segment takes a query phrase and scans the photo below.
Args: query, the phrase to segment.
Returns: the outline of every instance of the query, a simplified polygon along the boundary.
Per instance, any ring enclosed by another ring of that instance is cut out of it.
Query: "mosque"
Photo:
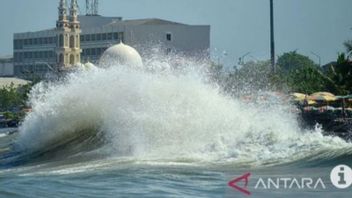
[[[79,15],[79,9],[77,0],[72,0],[68,3],[64,0],[60,0],[58,8],[58,17],[55,28],[40,31],[19,33],[14,33],[14,45],[13,58],[14,76],[21,78],[28,79],[34,76],[39,77],[43,77],[49,72],[58,72],[67,70],[73,67],[79,63],[85,63],[89,62],[98,63],[101,56],[110,56],[117,52],[125,55],[138,53],[145,54],[149,52],[151,46],[159,46],[163,54],[168,54],[174,52],[192,56],[201,53],[209,55],[210,39],[210,25],[190,25],[156,18],[148,19],[143,19],[123,20],[122,17],[108,17],[97,15]],[[139,64],[140,60],[137,58],[136,60]],[[125,61],[120,58],[119,61]]]

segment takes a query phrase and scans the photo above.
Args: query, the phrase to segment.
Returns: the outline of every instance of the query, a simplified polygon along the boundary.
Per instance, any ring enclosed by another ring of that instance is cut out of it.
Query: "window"
[[[75,42],[74,44],[75,40],[73,35],[71,35],[70,38],[70,46],[69,44],[70,48],[74,48],[75,46]]]
[[[172,40],[172,36],[171,33],[167,33],[166,35],[166,39],[167,41],[171,41]]]
[[[96,34],[92,34],[91,39],[92,41],[96,41]]]
[[[65,55],[61,54],[59,56],[59,63],[62,64],[63,64],[64,60],[64,56]]]
[[[102,37],[101,34],[97,34],[97,40],[100,41]]]
[[[64,38],[62,34],[60,35],[59,36],[59,47],[63,47],[64,45]]]
[[[112,40],[113,34],[112,33],[108,33],[107,38],[108,40]]]
[[[102,34],[102,40],[106,40],[107,39],[107,35],[106,34]]]
[[[118,38],[118,33],[117,32],[113,34],[114,40],[118,40],[119,36]]]
[[[14,49],[22,49],[22,40],[14,40]]]
[[[96,52],[98,56],[100,56],[102,52],[102,50],[101,52],[102,48],[97,48],[97,52]]]
[[[90,35],[85,35],[85,39],[86,41],[90,41]]]
[[[92,49],[91,53],[94,57],[96,54],[96,48],[92,48],[91,51]]]
[[[80,40],[81,42],[85,42],[84,41],[85,36],[83,35],[81,35]]]
[[[74,55],[72,53],[70,56],[70,64],[73,65],[75,61]]]

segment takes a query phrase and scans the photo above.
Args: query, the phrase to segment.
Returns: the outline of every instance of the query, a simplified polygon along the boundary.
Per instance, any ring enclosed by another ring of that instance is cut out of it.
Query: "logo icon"
[[[247,188],[249,180],[250,175],[252,174],[249,173],[247,173],[243,175],[228,182],[228,186],[229,186],[247,195],[250,195],[251,194]],[[239,181],[240,182],[242,181],[244,182],[244,186],[242,187],[238,186]]]
[[[330,177],[332,183],[336,188],[343,189],[348,188],[352,183],[352,170],[349,166],[345,165],[339,165],[335,167],[331,170]]]

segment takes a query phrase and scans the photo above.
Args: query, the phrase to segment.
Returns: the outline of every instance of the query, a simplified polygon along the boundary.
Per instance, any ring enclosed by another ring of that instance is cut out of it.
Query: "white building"
[[[121,41],[137,49],[142,55],[149,52],[151,46],[159,46],[166,54],[172,51],[192,56],[192,55],[201,54],[209,55],[208,50],[210,46],[210,25],[190,25],[159,19],[148,19],[124,20],[120,17],[86,16],[78,16],[78,21],[73,20],[76,13],[74,5],[77,2],[73,0],[70,7],[70,16],[66,16],[66,8],[63,0],[61,0],[59,8],[59,18],[56,28],[34,32],[18,33],[14,33],[14,73],[16,76],[25,77],[29,74],[34,74],[41,76],[51,70],[58,70],[62,68],[70,67],[71,63],[79,62],[79,58],[83,62],[90,61],[95,62],[108,47]],[[64,43],[60,43],[60,34],[64,36],[78,36],[79,40],[75,41],[75,45],[70,46],[70,38],[63,38]],[[72,24],[78,25],[74,31],[72,27]],[[61,61],[60,54],[65,56]],[[81,54],[77,54],[80,50]],[[75,58],[71,59],[72,55]],[[79,46],[76,46],[77,42]]]
[[[14,71],[13,60],[12,56],[7,56],[5,57],[0,57],[0,77],[7,77],[12,76],[14,75]]]

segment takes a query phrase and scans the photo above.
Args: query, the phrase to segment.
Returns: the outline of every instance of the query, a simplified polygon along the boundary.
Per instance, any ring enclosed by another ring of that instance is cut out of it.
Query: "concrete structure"
[[[13,58],[12,56],[9,56],[5,57],[0,57],[0,77],[6,77],[13,76],[14,74]]]
[[[80,56],[81,51],[80,46],[80,35],[81,31],[77,13],[78,9],[77,4],[77,0],[71,0],[70,13],[69,20],[67,20],[67,15],[66,11],[67,11],[65,0],[60,0],[60,4],[58,9],[59,11],[59,18],[56,25],[56,32],[57,32],[55,53],[56,53],[57,66],[59,70],[64,70],[69,68],[80,62],[81,59]]]
[[[120,17],[86,16],[78,16],[78,20],[75,20],[76,13],[74,8],[77,1],[71,1],[70,16],[68,21],[64,1],[65,0],[61,0],[59,8],[59,19],[57,23],[57,28],[35,32],[17,33],[14,34],[14,72],[16,76],[25,77],[30,73],[35,74],[41,78],[48,71],[57,71],[63,68],[68,68],[72,65],[80,60],[84,63],[88,61],[96,63],[104,51],[109,47],[122,41],[126,44],[132,46],[143,55],[150,53],[150,48],[157,45],[163,53],[167,54],[171,52],[181,53],[186,55],[209,54],[208,50],[210,46],[210,26],[206,25],[188,25],[160,19],[148,19],[124,20]],[[63,35],[63,44],[60,39],[60,35]],[[70,43],[72,37],[75,41]]]
[[[122,43],[122,42],[113,46],[112,46],[105,51],[102,55],[99,61],[99,66],[102,67],[109,67],[113,66],[122,65],[134,68],[142,69],[143,67],[143,62],[141,57],[139,53],[133,48],[129,46]]]

